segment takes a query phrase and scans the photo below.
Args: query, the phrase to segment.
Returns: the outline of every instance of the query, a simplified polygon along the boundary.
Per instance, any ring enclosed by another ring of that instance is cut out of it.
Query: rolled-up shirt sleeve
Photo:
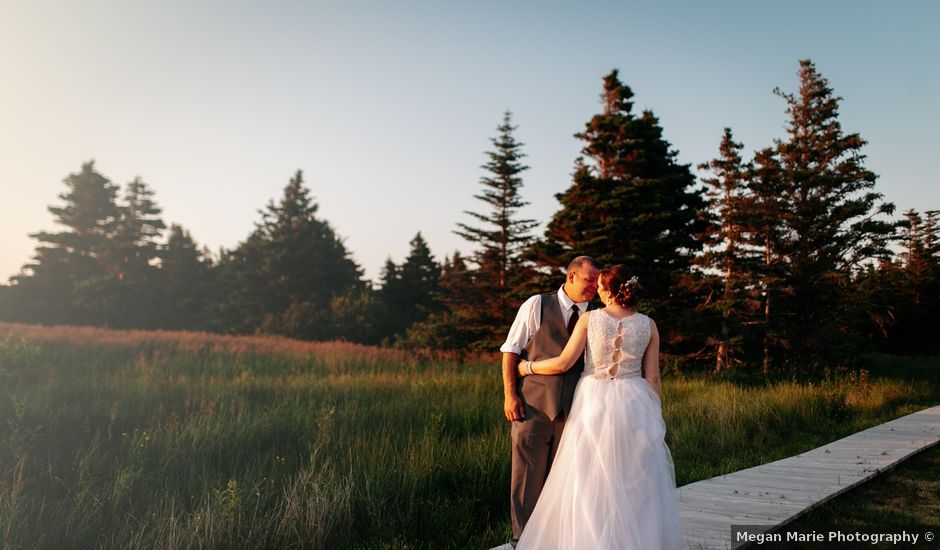
[[[535,295],[526,300],[519,309],[505,342],[500,348],[500,352],[520,354],[523,349],[534,335],[538,327],[541,308],[541,295]]]

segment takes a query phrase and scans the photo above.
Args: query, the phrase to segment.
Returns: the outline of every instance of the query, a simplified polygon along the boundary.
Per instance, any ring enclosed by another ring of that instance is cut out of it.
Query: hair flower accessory
[[[619,290],[622,292],[623,291],[632,289],[638,286],[638,280],[637,276],[632,276],[630,279],[622,283]]]

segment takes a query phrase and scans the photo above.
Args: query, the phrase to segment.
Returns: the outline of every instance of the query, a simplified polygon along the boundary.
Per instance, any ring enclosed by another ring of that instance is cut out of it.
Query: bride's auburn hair
[[[601,284],[609,291],[614,302],[623,307],[632,307],[638,302],[641,289],[636,277],[624,264],[619,264],[602,270],[599,276]]]

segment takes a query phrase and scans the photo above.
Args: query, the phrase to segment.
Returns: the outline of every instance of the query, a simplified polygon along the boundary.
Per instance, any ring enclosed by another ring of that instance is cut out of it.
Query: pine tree
[[[474,279],[476,271],[471,269],[459,251],[454,251],[450,258],[445,258],[442,268],[440,281],[441,293],[441,301],[445,310],[465,319],[473,319],[478,309],[478,297],[476,293],[478,286]]]
[[[119,215],[116,203],[117,187],[95,170],[94,161],[83,163],[80,172],[71,174],[64,180],[67,190],[58,196],[65,205],[47,207],[58,225],[67,229],[59,232],[39,232],[29,235],[39,241],[33,262],[25,266],[21,275],[14,278],[18,295],[31,306],[22,312],[22,321],[52,323],[103,324],[107,322],[107,304],[102,303],[109,280],[104,260],[106,256],[109,242]]]
[[[474,276],[479,272],[470,268],[458,250],[449,258],[445,257],[441,271],[439,299],[442,307],[425,320],[414,323],[407,331],[401,343],[411,348],[431,348],[453,350],[466,352],[495,349],[492,337],[493,326],[485,317],[481,317],[479,309],[479,283]],[[499,327],[504,331],[506,327]]]
[[[935,266],[940,260],[940,210],[930,210],[925,212],[924,235],[924,251],[929,261]]]
[[[899,255],[897,294],[893,302],[894,322],[890,329],[889,342],[893,352],[906,354],[925,353],[936,353],[940,348],[932,334],[940,320],[940,258],[938,254],[936,241],[937,225],[937,211],[933,210],[921,213],[912,208],[904,212],[904,218],[900,223],[900,243],[903,247]]]
[[[213,264],[209,252],[199,248],[189,232],[177,224],[171,224],[167,241],[161,248],[160,272],[163,289],[160,295],[163,301],[161,327],[171,329],[207,329],[211,291],[213,280]]]
[[[419,231],[410,242],[410,253],[400,267],[388,258],[382,273],[382,285],[378,295],[385,308],[387,337],[391,340],[404,334],[410,326],[417,322],[424,321],[430,315],[440,309],[439,299],[441,268],[434,259],[426,242]]]
[[[710,295],[700,311],[705,314],[716,314],[719,329],[710,340],[714,349],[715,371],[719,372],[741,362],[744,351],[744,326],[751,321],[757,309],[754,292],[755,286],[755,247],[749,246],[744,233],[750,220],[747,181],[751,169],[740,156],[742,144],[735,142],[730,128],[725,128],[719,148],[719,157],[698,167],[710,172],[711,176],[702,179],[709,205],[707,215],[710,222],[704,233],[705,243],[710,247],[694,261],[703,271],[702,276],[706,279],[718,279],[720,286],[714,296]]]
[[[940,353],[940,342],[931,336],[934,328],[940,325],[940,237],[940,210],[929,210],[924,213],[923,231],[923,251],[926,267],[922,294],[924,298],[921,310],[923,316],[919,325],[921,329],[922,338],[918,338],[919,345],[913,346],[911,351],[918,353],[935,354]]]
[[[915,306],[920,304],[923,298],[922,291],[924,280],[929,276],[930,266],[930,259],[927,250],[924,220],[922,215],[914,209],[909,209],[903,213],[905,219],[902,223],[901,241],[904,247],[900,255],[910,284],[911,294],[911,300]]]
[[[348,288],[360,286],[360,269],[350,258],[347,250],[330,225],[316,217],[317,207],[303,183],[302,172],[298,170],[285,189],[284,195],[279,204],[270,203],[262,215],[257,231],[268,244],[267,268],[275,277],[279,298],[288,303],[311,296],[333,296],[341,294]]]
[[[410,252],[400,270],[401,281],[410,291],[410,302],[414,307],[417,317],[423,317],[438,307],[436,295],[439,289],[441,270],[423,237],[419,231],[410,242]]]
[[[504,115],[502,123],[497,127],[498,136],[491,139],[494,149],[486,153],[489,159],[482,167],[489,173],[479,180],[484,190],[473,197],[491,207],[488,213],[464,211],[483,227],[459,223],[455,233],[479,247],[474,256],[481,277],[489,282],[486,291],[489,304],[480,303],[482,307],[489,306],[492,315],[501,320],[509,314],[509,294],[513,291],[510,283],[511,271],[519,265],[521,251],[533,241],[530,231],[539,224],[534,220],[517,218],[519,210],[528,204],[521,196],[523,181],[520,174],[529,168],[522,163],[522,143],[516,141],[513,132],[518,128],[511,123],[511,112],[507,111]]]
[[[379,292],[390,295],[400,290],[400,282],[401,276],[399,267],[389,255],[386,260],[380,273],[380,288]]]
[[[217,315],[228,330],[272,332],[305,339],[327,339],[335,336],[330,302],[335,298],[362,286],[360,270],[330,225],[316,216],[318,207],[303,184],[302,172],[298,170],[285,188],[283,196],[278,203],[270,202],[261,213],[262,218],[249,238],[233,251],[224,253],[220,273],[224,280],[220,287],[231,297],[223,303]]]
[[[159,254],[158,240],[166,227],[160,216],[161,210],[153,199],[154,193],[141,178],[137,177],[128,184],[124,197],[124,202],[119,208],[120,216],[112,239],[113,243],[110,248],[116,252],[116,269],[118,278],[122,280],[153,265]]]
[[[106,291],[109,295],[109,301],[114,309],[109,316],[118,327],[153,328],[159,325],[161,319],[154,313],[160,310],[157,259],[159,255],[159,245],[157,241],[166,227],[160,216],[161,210],[153,199],[154,192],[138,176],[127,185],[123,203],[119,207],[119,218],[109,242],[105,262],[112,277]]]
[[[219,263],[216,269],[217,277],[212,292],[209,320],[209,326],[216,331],[238,334],[254,333],[260,330],[267,320],[269,322],[274,310],[270,303],[269,292],[270,277],[265,270],[266,244],[256,230],[233,250],[221,249],[219,255]]]
[[[577,136],[585,143],[581,157],[576,162],[573,185],[563,193],[556,195],[562,206],[549,223],[543,239],[532,247],[528,256],[541,267],[553,268],[556,272],[575,256],[586,253],[606,265],[625,263],[637,272],[649,299],[647,305],[676,313],[683,308],[671,294],[677,278],[689,272],[692,257],[703,246],[696,237],[703,230],[700,212],[705,202],[694,188],[695,180],[688,166],[677,163],[676,153],[665,139],[657,118],[649,111],[634,115],[631,89],[619,80],[618,73],[615,69],[604,78],[604,89],[601,97],[603,112],[594,116]]]
[[[853,279],[852,289],[855,299],[864,304],[862,308],[869,315],[857,318],[853,330],[862,336],[870,348],[891,353],[912,353],[903,349],[902,334],[897,330],[900,324],[906,324],[910,309],[906,291],[906,284],[903,267],[894,256],[886,256],[878,260],[877,264],[865,264]]]
[[[892,214],[895,206],[882,200],[882,195],[874,190],[876,175],[864,167],[865,156],[860,151],[866,142],[857,134],[844,134],[838,119],[838,105],[842,98],[835,96],[827,80],[820,75],[811,61],[800,61],[800,87],[797,95],[775,91],[788,103],[787,139],[777,141],[788,213],[784,218],[786,237],[784,253],[789,269],[788,278],[795,294],[787,302],[788,331],[792,347],[797,356],[811,353],[836,359],[847,357],[853,353],[856,343],[844,329],[858,312],[851,303],[841,300],[853,273],[860,269],[862,262],[884,253],[894,233],[894,225],[878,217]]]
[[[786,235],[785,228],[790,215],[787,204],[787,191],[781,166],[774,148],[766,148],[756,152],[748,179],[748,191],[745,208],[747,212],[743,234],[750,245],[760,252],[759,266],[754,267],[758,274],[758,289],[761,297],[760,310],[761,319],[760,332],[760,359],[763,372],[768,373],[775,356],[779,356],[787,343],[782,334],[778,303],[794,294],[787,277],[788,267],[784,254],[786,246]]]

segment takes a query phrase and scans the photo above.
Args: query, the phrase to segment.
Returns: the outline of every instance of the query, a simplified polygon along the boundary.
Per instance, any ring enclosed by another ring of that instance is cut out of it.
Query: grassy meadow
[[[435,352],[413,353],[341,343],[304,343],[276,337],[236,337],[193,333],[147,332],[0,324],[0,548],[317,548],[487,548],[508,540],[509,429],[503,417],[498,356],[465,357]],[[940,365],[934,360],[872,356],[863,371],[826,374],[811,382],[747,383],[679,372],[666,358],[664,410],[680,485],[801,452],[858,430],[940,402]]]

